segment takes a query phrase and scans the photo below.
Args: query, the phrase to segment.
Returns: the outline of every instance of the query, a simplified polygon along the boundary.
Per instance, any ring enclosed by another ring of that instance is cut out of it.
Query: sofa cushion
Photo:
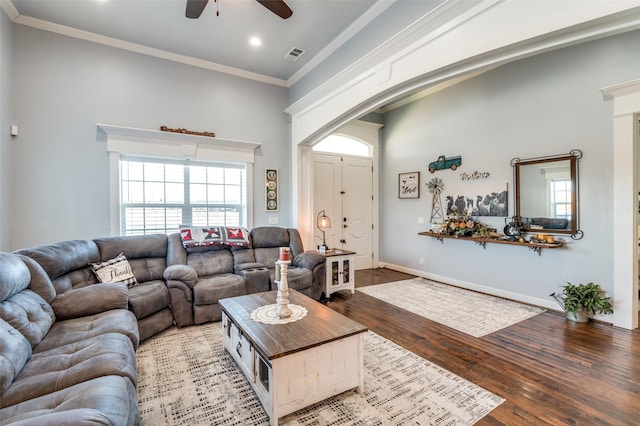
[[[311,286],[313,281],[313,274],[309,269],[293,267],[288,268],[287,281],[288,287],[294,289],[298,290],[305,289]]]
[[[163,234],[153,234],[151,235],[127,236],[108,237],[95,239],[93,240],[99,248],[101,259],[106,260],[114,257],[122,252],[129,260],[140,258],[166,258],[167,250],[167,235]]]
[[[29,285],[29,289],[41,296],[46,301],[50,304],[56,296],[56,291],[50,278],[42,266],[33,259],[22,255],[15,255],[28,267],[31,278]]]
[[[151,234],[153,235],[125,236],[100,238],[94,240],[100,251],[101,260],[105,261],[114,257],[121,253],[126,257],[131,267],[133,273],[138,282],[143,282],[161,279],[165,268],[166,268],[167,248],[168,237],[164,234]]]
[[[135,385],[137,378],[135,354],[131,341],[125,336],[117,333],[108,333],[33,355],[24,368],[16,378],[10,388],[1,398],[0,407],[5,407],[38,397],[102,376],[117,375],[126,377]]]
[[[135,387],[129,379],[119,376],[105,376],[72,386],[59,391],[26,401],[0,410],[0,418],[4,424],[31,425],[114,425],[132,426],[139,423],[139,414]]]
[[[32,349],[34,353],[44,352],[48,350],[113,332],[122,334],[128,337],[136,350],[139,343],[139,336],[137,326],[136,319],[133,313],[127,310],[117,309],[89,316],[60,321],[56,322],[51,328],[45,339],[37,346]]]
[[[251,234],[252,247],[255,248],[288,247],[290,242],[289,233],[287,229],[278,227],[259,227],[252,229]],[[255,259],[259,262],[261,261]]]
[[[24,336],[4,320],[0,319],[0,395],[4,394],[12,383],[14,379],[20,372],[30,357],[32,352],[31,346]]]
[[[133,273],[131,267],[124,254],[121,253],[114,258],[98,263],[91,263],[90,265],[97,278],[101,283],[114,282],[122,282],[129,287],[133,287],[138,283]]]
[[[0,275],[0,302],[27,288],[30,281],[30,272],[26,265],[22,262],[18,256],[8,253],[0,253],[0,271],[2,272]]]
[[[279,258],[279,247],[272,247],[270,248],[254,248],[254,254],[256,262],[260,263],[264,265],[270,269],[275,267],[275,263]]]
[[[229,249],[222,250],[210,250],[199,252],[190,253],[187,258],[187,264],[195,270],[199,277],[208,276],[217,274],[232,273],[234,268],[233,257]]]
[[[78,269],[86,268],[89,263],[100,261],[99,251],[97,246],[92,240],[70,240],[52,244],[44,245],[32,248],[19,250],[15,252],[30,257],[37,261],[49,275],[52,280],[53,280],[71,271]]]
[[[114,309],[127,309],[128,305],[128,291],[125,283],[103,283],[105,284],[96,285],[70,290],[56,297],[53,301],[51,305],[55,313],[57,320],[62,320],[96,314],[102,312]]]
[[[52,308],[44,299],[32,291],[27,289],[20,292],[5,300],[0,303],[0,318],[2,318],[22,334],[29,342],[34,347],[40,343],[47,334],[55,321],[55,316]]]
[[[128,257],[129,264],[136,279],[139,283],[156,280],[163,280],[163,274],[167,266],[166,257],[158,258],[141,258],[133,259]]]
[[[129,308],[135,315],[137,319],[141,319],[151,314],[161,310],[169,306],[169,291],[164,281],[152,281],[141,284],[129,289]]]
[[[246,283],[245,279],[237,275],[231,274],[222,274],[208,277],[201,277],[194,289],[194,305],[208,305],[216,303],[221,299],[225,298],[238,296],[246,294]]]
[[[297,290],[302,290],[307,288],[311,286],[313,282],[313,273],[308,269],[289,266],[287,272],[287,283],[288,287]],[[277,284],[275,284],[275,269],[270,271],[270,274],[273,285],[273,289],[277,289]]]
[[[168,306],[166,308],[151,314],[141,319],[138,319],[137,323],[140,339],[141,342],[160,333],[164,330],[174,325],[174,318],[172,310]]]

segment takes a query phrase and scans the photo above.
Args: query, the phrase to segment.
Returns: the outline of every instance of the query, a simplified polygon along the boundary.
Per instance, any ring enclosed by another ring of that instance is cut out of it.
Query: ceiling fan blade
[[[195,19],[199,18],[207,4],[208,0],[187,0],[186,7],[186,17],[191,19]]]
[[[272,12],[277,15],[283,19],[286,19],[292,16],[293,12],[290,7],[286,4],[284,0],[256,0],[261,4]]]

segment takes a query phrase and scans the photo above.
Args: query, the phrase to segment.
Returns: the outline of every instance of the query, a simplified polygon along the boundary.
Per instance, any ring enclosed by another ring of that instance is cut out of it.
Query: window
[[[327,137],[313,146],[313,151],[320,152],[328,152],[332,153],[350,155],[368,157],[372,155],[370,146],[351,137],[338,135],[334,134]]]
[[[549,181],[550,185],[551,207],[551,217],[556,218],[563,218],[571,220],[571,179],[553,179]]]
[[[120,214],[122,235],[133,235],[177,232],[180,225],[247,226],[246,213],[247,194],[246,183],[246,168],[244,163],[205,163],[201,162],[160,160],[142,158],[122,157],[120,164]]]

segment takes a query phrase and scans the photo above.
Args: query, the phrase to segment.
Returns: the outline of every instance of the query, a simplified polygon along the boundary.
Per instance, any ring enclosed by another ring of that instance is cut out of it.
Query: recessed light
[[[256,37],[251,37],[249,40],[250,45],[257,47],[262,45],[262,42],[260,38]]]

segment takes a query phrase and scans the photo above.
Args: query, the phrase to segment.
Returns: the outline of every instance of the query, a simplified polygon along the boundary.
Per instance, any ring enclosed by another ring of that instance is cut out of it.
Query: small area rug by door
[[[413,279],[357,288],[361,292],[441,324],[475,337],[479,337],[489,334],[545,312],[544,309],[436,282],[421,278]]]
[[[142,425],[268,425],[268,418],[250,384],[224,349],[222,343],[221,323],[217,322],[180,329],[170,329],[144,342],[137,351],[138,373],[138,394]],[[362,395],[350,390],[280,419],[282,425],[471,425],[502,403],[503,399],[451,373],[374,333],[368,332],[365,336],[365,390]]]

